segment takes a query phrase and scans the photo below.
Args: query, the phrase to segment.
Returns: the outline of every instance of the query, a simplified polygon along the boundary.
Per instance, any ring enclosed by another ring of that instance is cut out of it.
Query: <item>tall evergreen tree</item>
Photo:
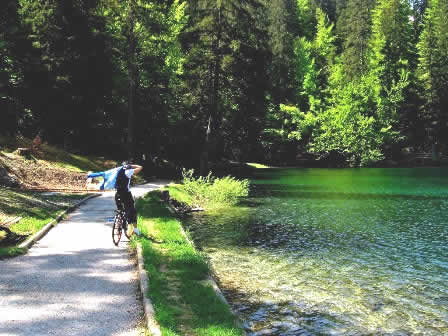
[[[314,0],[297,0],[297,5],[296,9],[297,13],[297,20],[299,28],[299,36],[304,37],[308,40],[312,40],[314,36],[315,32],[316,25],[315,18],[315,14],[316,4]]]
[[[189,76],[187,84],[190,88],[190,98],[200,112],[198,116],[201,124],[205,131],[205,139],[201,153],[201,174],[207,174],[209,161],[215,161],[222,156],[225,145],[222,136],[222,125],[226,111],[224,107],[235,98],[235,91],[239,89],[238,78],[223,72],[229,65],[238,61],[232,51],[240,49],[240,45],[252,45],[257,43],[255,38],[260,36],[253,32],[257,29],[257,25],[248,26],[246,22],[255,22],[254,17],[256,10],[262,4],[255,0],[237,1],[233,0],[213,1],[198,0],[189,2],[189,14],[192,22],[185,40],[186,44],[190,50],[188,57],[186,69]]]
[[[268,75],[271,83],[270,95],[270,99],[273,105],[276,106],[283,102],[288,101],[294,102],[296,87],[294,79],[293,49],[294,45],[294,40],[299,32],[299,26],[297,22],[296,12],[296,0],[273,0],[266,3],[267,13],[265,18],[269,37],[269,45],[271,53],[271,61],[267,70]]]
[[[403,71],[409,71],[409,61],[412,57],[412,26],[409,18],[411,13],[407,0],[379,0],[373,14],[372,38],[371,43],[372,52],[370,68],[374,71],[380,80],[379,84],[384,92],[389,90],[393,84],[399,81]]]
[[[345,73],[348,80],[359,78],[367,73],[368,69],[369,49],[369,42],[371,34],[371,13],[375,5],[376,0],[347,0],[346,6],[342,11],[337,23],[338,33],[342,41],[342,57]]]
[[[448,127],[447,129],[448,115],[446,108],[448,105],[448,7],[448,0],[430,0],[425,16],[423,29],[418,47],[420,56],[419,73],[419,77],[423,85],[426,102],[424,110],[428,123],[427,127],[432,131],[430,143],[440,143],[446,145],[448,142]]]
[[[18,13],[18,3],[14,0],[9,0],[3,5],[3,9],[0,14],[0,109],[2,113],[0,129],[1,133],[12,135],[18,131],[20,125],[24,120],[26,116],[25,109],[27,102],[23,99],[21,89],[23,86],[23,65],[21,55],[27,50],[31,49],[31,44],[26,40],[26,36],[20,24]]]
[[[384,119],[385,124],[390,124],[399,127],[403,130],[409,127],[410,119],[415,119],[408,114],[415,113],[415,109],[410,111],[405,111],[405,105],[403,101],[411,97],[409,89],[407,87],[409,83],[409,75],[412,70],[410,63],[415,53],[413,46],[412,25],[410,19],[410,8],[408,2],[404,0],[379,0],[373,14],[372,40],[371,41],[372,54],[370,64],[371,75],[376,81],[374,82],[377,99],[377,117]]]
[[[297,105],[285,104],[280,104],[278,112],[272,114],[273,121],[269,130],[270,134],[290,143],[294,144],[298,143],[300,147],[305,147],[314,128],[318,117],[327,102],[327,89],[330,71],[335,59],[335,50],[333,30],[334,25],[329,23],[327,15],[318,7],[315,11],[315,20],[317,23],[315,36],[311,41],[304,37],[298,37],[295,42],[295,49],[294,47],[296,69],[297,101]]]
[[[315,56],[315,62],[316,66],[319,70],[318,81],[319,79],[319,92],[321,101],[325,100],[325,93],[328,86],[328,82],[332,67],[335,61],[336,55],[336,48],[335,46],[336,38],[333,31],[334,29],[334,24],[330,22],[326,13],[318,7],[316,13],[317,29],[313,44],[313,48]]]
[[[295,50],[297,70],[297,83],[299,90],[299,108],[303,111],[311,110],[315,113],[319,111],[324,100],[331,68],[336,55],[335,44],[335,38],[333,34],[333,29],[334,25],[329,23],[327,15],[318,7],[315,12],[316,28],[316,32],[314,38],[310,41],[303,37],[296,40]]]
[[[406,4],[399,1],[380,1],[374,15],[373,36],[370,44],[364,45],[366,36],[360,35],[357,42],[350,44],[350,39],[355,38],[353,27],[347,27],[347,36],[344,44],[345,48],[339,61],[331,67],[329,79],[329,96],[328,103],[323,113],[318,115],[317,126],[310,144],[310,151],[324,156],[333,154],[355,166],[360,165],[368,165],[384,158],[384,145],[396,141],[398,133],[393,127],[397,117],[398,108],[403,100],[403,91],[407,84],[407,71],[411,34],[405,34],[411,30]],[[349,2],[346,11],[353,8],[355,2]],[[365,33],[371,29],[364,21]],[[352,53],[358,49],[358,56]],[[393,22],[396,26],[391,26],[389,22]],[[345,15],[351,14],[345,11]]]
[[[186,23],[185,11],[187,2],[181,0],[167,1],[116,1],[108,0],[103,2],[99,11],[106,18],[110,47],[113,51],[114,73],[115,94],[112,98],[111,109],[114,113],[112,127],[116,128],[122,137],[126,137],[127,144],[126,148],[128,157],[138,156],[150,152],[153,156],[157,156],[169,146],[167,130],[170,117],[179,113],[178,106],[173,106],[176,101],[173,97],[177,88],[179,78],[182,74],[183,56],[179,40],[181,32]]]
[[[28,0],[20,0],[20,18],[28,34],[28,38],[34,48],[26,55],[22,55],[29,61],[23,72],[27,90],[27,100],[32,108],[32,112],[38,120],[48,139],[60,143],[71,139],[86,144],[95,132],[90,126],[102,122],[106,92],[110,82],[110,64],[105,45],[105,37],[98,32],[104,31],[104,23],[101,17],[97,16],[94,11],[97,5],[98,1],[57,1],[51,0],[43,2]]]
[[[414,33],[415,43],[417,43],[419,39],[423,25],[424,17],[425,12],[428,5],[428,0],[410,0],[411,10],[412,8],[412,19],[414,27]]]
[[[321,8],[326,15],[331,23],[335,23],[337,19],[337,10],[338,0],[315,0],[318,7]]]

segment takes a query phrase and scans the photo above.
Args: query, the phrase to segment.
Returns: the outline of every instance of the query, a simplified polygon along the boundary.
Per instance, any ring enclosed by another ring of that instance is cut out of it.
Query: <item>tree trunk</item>
[[[135,103],[136,91],[137,73],[135,60],[136,56],[136,40],[134,28],[135,28],[135,0],[130,0],[129,4],[128,23],[128,37],[127,35],[128,43],[128,65],[129,87],[128,116],[127,148],[128,160],[133,160],[135,153],[134,143],[135,123]]]
[[[218,112],[218,101],[220,72],[221,58],[220,46],[222,35],[221,28],[221,7],[217,7],[217,25],[218,31],[213,46],[214,62],[211,71],[210,89],[209,98],[209,117],[205,140],[204,148],[200,160],[200,172],[202,176],[206,176],[209,172],[209,160],[212,159],[212,160],[216,159],[216,141],[218,134],[221,121],[221,117]]]
[[[201,155],[200,160],[200,172],[201,176],[206,176],[209,172],[209,153],[211,149],[211,141],[210,137],[211,135],[212,115],[209,116],[207,131],[206,129],[206,135],[204,149]]]

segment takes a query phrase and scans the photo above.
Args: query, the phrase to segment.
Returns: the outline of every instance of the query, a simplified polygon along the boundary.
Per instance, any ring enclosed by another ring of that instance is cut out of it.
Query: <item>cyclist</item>
[[[126,213],[128,220],[128,224],[134,224],[134,227],[136,227],[137,219],[137,214],[134,202],[134,199],[129,187],[131,179],[134,174],[138,174],[142,169],[142,166],[133,164],[133,165],[124,162],[122,167],[118,171],[116,177],[115,186],[116,192],[115,197],[115,201],[118,209],[123,209]]]
[[[100,190],[108,190],[116,188],[115,201],[118,209],[123,209],[126,213],[128,219],[128,223],[132,224],[136,227],[137,216],[133,197],[129,189],[131,177],[135,174],[137,174],[142,170],[142,166],[136,165],[130,165],[125,162],[121,165],[123,166],[100,172],[90,172],[87,176],[87,183],[93,178],[102,177],[103,181],[99,187]]]

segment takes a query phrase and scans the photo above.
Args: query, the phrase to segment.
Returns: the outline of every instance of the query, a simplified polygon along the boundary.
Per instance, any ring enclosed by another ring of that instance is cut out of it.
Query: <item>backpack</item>
[[[115,188],[118,190],[123,190],[127,189],[129,183],[129,179],[126,175],[125,172],[125,168],[121,168],[117,175],[115,186]]]

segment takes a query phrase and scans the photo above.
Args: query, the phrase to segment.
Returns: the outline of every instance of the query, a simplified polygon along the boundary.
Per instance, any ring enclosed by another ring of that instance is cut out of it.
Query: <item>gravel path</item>
[[[138,281],[135,264],[127,249],[127,240],[124,234],[118,248],[113,244],[111,236],[111,218],[115,208],[113,192],[107,192],[98,197],[90,200],[68,216],[31,248],[27,254],[16,258],[0,261],[0,335],[28,335],[32,336],[47,335],[79,336],[98,335],[137,335],[137,323],[142,320],[143,312],[137,289]],[[162,185],[155,183],[135,187],[132,191],[136,197]]]

